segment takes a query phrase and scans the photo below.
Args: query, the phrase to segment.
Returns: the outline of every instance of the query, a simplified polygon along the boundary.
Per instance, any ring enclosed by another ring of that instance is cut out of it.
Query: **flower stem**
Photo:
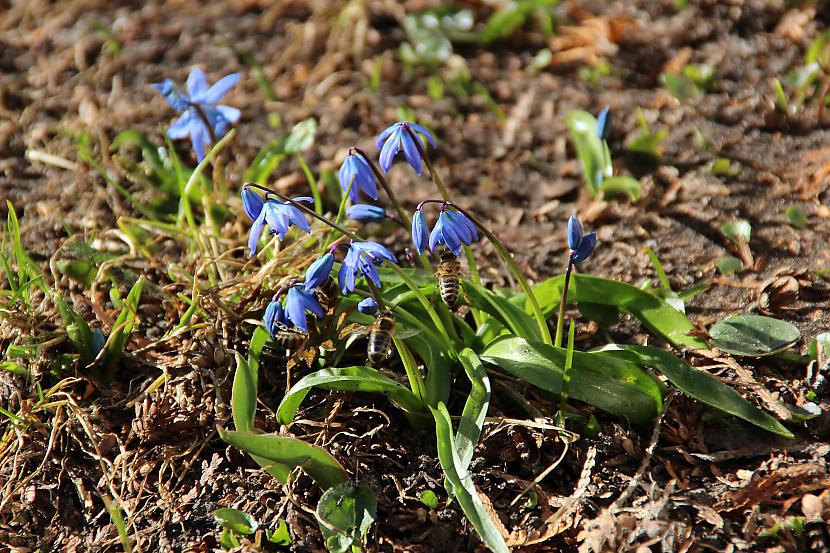
[[[574,268],[574,258],[575,252],[571,251],[568,262],[568,267],[566,272],[562,295],[557,320],[555,339],[553,345],[556,347],[561,347],[564,331],[565,309],[566,311],[567,295],[569,286],[570,278]]]
[[[569,392],[570,378],[570,371],[572,367],[573,361],[575,334],[575,325],[573,320],[570,320],[569,329],[568,342],[567,346],[565,364],[562,377],[562,383],[560,393],[560,405],[557,417],[557,421],[560,426],[566,427],[566,421],[567,401]]]
[[[323,208],[321,195],[318,186],[317,181],[301,154],[297,153],[296,156],[299,163],[309,183],[313,199],[314,199],[315,211],[319,214],[323,214]]]
[[[537,322],[540,332],[541,337],[546,344],[553,344],[547,322],[543,314],[539,303],[532,289],[518,266],[513,259],[510,253],[502,242],[474,216],[456,204],[447,202],[460,212],[465,215],[475,224],[494,246],[497,252],[505,263],[508,268],[515,277],[531,305],[533,315]]]

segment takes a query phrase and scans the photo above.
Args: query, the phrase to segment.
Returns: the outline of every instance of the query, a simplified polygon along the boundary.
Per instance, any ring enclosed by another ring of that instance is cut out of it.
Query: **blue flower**
[[[422,174],[422,160],[421,151],[410,133],[409,129],[422,136],[435,148],[435,142],[432,134],[420,125],[411,122],[401,121],[390,126],[381,133],[377,140],[377,146],[380,151],[380,166],[384,172],[388,172],[398,151],[403,150],[405,157],[417,174]]]
[[[569,219],[568,224],[568,234],[567,232],[568,243],[574,263],[578,263],[588,258],[595,248],[597,239],[594,231],[584,235],[582,226],[576,216],[572,215]]]
[[[241,195],[244,209],[249,218],[254,221],[258,218],[262,210],[264,203],[264,201],[258,193],[249,188],[248,183],[242,185]]]
[[[354,290],[357,276],[365,276],[377,286],[381,286],[380,277],[376,267],[386,260],[397,262],[396,257],[383,246],[376,242],[352,242],[338,274],[338,282],[344,295]]]
[[[474,223],[466,216],[460,212],[448,209],[443,209],[440,214],[437,222],[430,235],[429,240],[430,250],[434,251],[437,244],[445,244],[456,256],[460,256],[462,244],[469,245],[478,240],[478,234]]]
[[[239,73],[227,75],[209,87],[204,72],[199,68],[193,68],[187,80],[187,94],[178,91],[172,80],[166,78],[163,82],[150,85],[162,94],[174,110],[184,113],[169,128],[167,134],[172,140],[190,137],[199,162],[204,158],[206,145],[211,144],[211,138],[223,136],[231,125],[239,120],[241,110],[225,105],[216,105],[229,90],[235,85],[239,78]]]
[[[285,326],[286,322],[285,314],[282,303],[276,295],[274,297],[267,307],[263,319],[265,326],[272,338],[280,328],[281,326]]]
[[[418,209],[414,214],[412,220],[412,234],[413,242],[418,253],[422,254],[426,248],[429,238],[429,230],[422,210]]]
[[[281,242],[289,227],[294,225],[309,233],[310,227],[301,210],[290,203],[284,203],[270,198],[265,201],[259,214],[251,226],[248,244],[250,251],[249,257],[256,253],[256,247],[264,225],[267,223],[269,227],[269,234],[276,234]],[[311,197],[297,197],[292,200],[296,201],[314,202]]]
[[[354,203],[359,202],[359,192],[362,192],[371,198],[377,200],[378,194],[374,174],[372,169],[362,155],[355,153],[349,153],[340,168],[339,173],[339,180],[341,188],[344,193],[348,191],[349,199]]]
[[[610,134],[611,128],[612,114],[609,107],[607,105],[599,114],[597,118],[597,125],[596,129],[597,137],[601,140],[607,140]]]
[[[308,292],[323,285],[330,275],[334,262],[334,254],[328,253],[318,259],[309,266],[305,274],[304,290]]]
[[[368,297],[359,302],[357,308],[359,312],[364,314],[373,316],[377,312],[379,307],[378,304],[374,298]]]
[[[382,207],[366,204],[355,204],[348,209],[346,213],[350,219],[361,222],[383,222],[387,217],[386,212]]]
[[[310,312],[319,319],[323,316],[323,309],[314,295],[309,292],[305,291],[303,285],[297,285],[292,287],[288,290],[285,307],[286,318],[296,328],[304,332],[308,331],[307,317],[306,312]]]

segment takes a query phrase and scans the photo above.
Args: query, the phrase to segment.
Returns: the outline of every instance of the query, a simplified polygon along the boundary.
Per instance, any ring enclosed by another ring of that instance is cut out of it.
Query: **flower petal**
[[[411,135],[405,131],[401,131],[401,141],[406,159],[410,165],[418,175],[422,175],[422,160],[420,152]]]
[[[583,237],[583,229],[581,224],[575,215],[571,215],[568,221],[568,228],[567,235],[568,245],[571,250],[577,250]]]
[[[212,108],[219,112],[225,120],[232,124],[237,122],[241,116],[241,112],[239,109],[229,106],[223,105],[219,105]]]
[[[436,146],[433,136],[427,129],[420,125],[415,123],[409,122],[408,125],[416,132],[424,136],[430,144],[434,147]]]
[[[264,201],[261,196],[246,185],[243,185],[241,191],[241,195],[245,212],[251,220],[256,220],[259,216],[262,210],[264,203]]]
[[[195,67],[191,72],[188,77],[186,85],[187,86],[188,94],[194,102],[196,102],[195,98],[207,89],[207,79],[205,74],[201,68]]]
[[[398,128],[384,143],[380,153],[379,162],[382,170],[386,173],[389,171],[400,146],[400,134],[401,130]]]
[[[305,274],[305,279],[304,290],[310,291],[323,285],[329,276],[333,267],[334,257],[332,253],[327,253],[318,259],[309,266]]]
[[[186,111],[168,128],[167,135],[170,139],[175,140],[185,138],[191,134],[191,115],[190,111]]]
[[[417,210],[413,216],[412,221],[412,234],[414,246],[419,254],[423,253],[429,239],[428,227],[425,220],[425,216],[423,210]]]
[[[378,304],[374,298],[368,297],[359,302],[357,308],[359,312],[368,315],[374,315],[378,310]]]
[[[388,137],[400,127],[400,122],[391,125],[381,132],[376,141],[376,145],[378,149],[381,149]]]
[[[191,116],[190,135],[193,147],[197,157],[198,162],[200,162],[204,159],[206,146],[210,143],[210,134],[206,125],[201,119],[195,116]]]
[[[236,84],[240,76],[240,73],[233,73],[222,78],[208,88],[197,95],[191,94],[193,102],[209,104],[214,104],[220,101],[225,94]]]
[[[250,250],[249,257],[253,257],[256,253],[257,245],[265,223],[265,210],[263,209],[253,223],[249,232],[248,246]]]
[[[583,261],[589,257],[595,248],[597,239],[595,232],[590,232],[584,236],[577,249],[573,258],[575,264]]]

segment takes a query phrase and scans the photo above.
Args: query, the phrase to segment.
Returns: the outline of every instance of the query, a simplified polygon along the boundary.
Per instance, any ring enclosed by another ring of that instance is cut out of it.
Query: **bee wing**
[[[421,329],[410,327],[401,327],[396,325],[394,336],[398,338],[403,339],[409,338],[417,335],[421,333]]]

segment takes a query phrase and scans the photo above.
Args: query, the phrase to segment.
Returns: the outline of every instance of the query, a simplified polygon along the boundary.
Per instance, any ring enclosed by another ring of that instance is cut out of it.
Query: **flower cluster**
[[[199,68],[193,68],[186,82],[187,94],[179,91],[172,80],[166,78],[163,82],[150,85],[162,94],[174,110],[184,113],[168,128],[167,135],[172,139],[181,139],[189,136],[198,160],[201,162],[205,154],[205,148],[215,139],[224,135],[232,124],[236,123],[240,117],[240,110],[229,106],[217,104],[239,79],[239,73],[227,75],[209,87],[205,73]]]

